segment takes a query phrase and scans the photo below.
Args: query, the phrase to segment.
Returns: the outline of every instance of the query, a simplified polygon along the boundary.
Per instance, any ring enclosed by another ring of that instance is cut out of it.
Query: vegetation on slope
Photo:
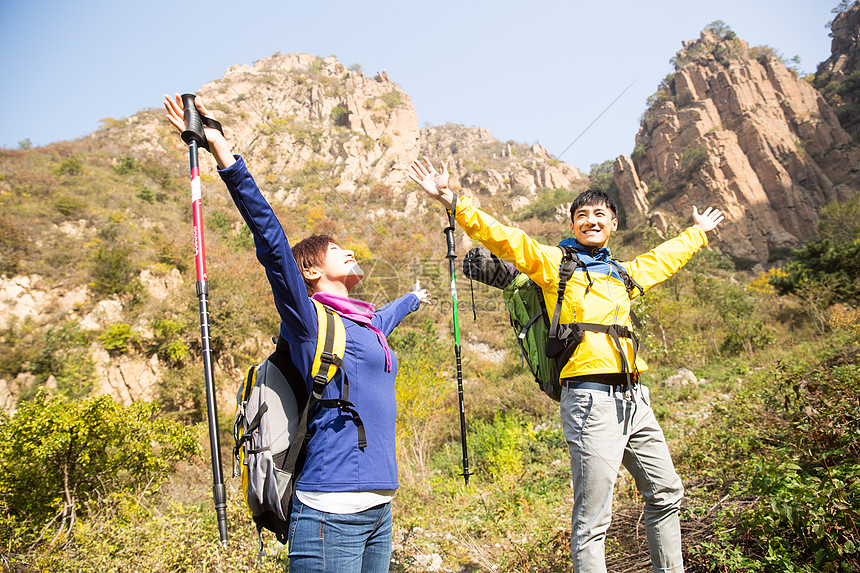
[[[644,323],[650,370],[645,376],[688,491],[682,518],[689,571],[853,571],[858,564],[855,544],[860,507],[857,440],[860,323],[855,292],[822,309],[813,296],[777,293],[767,280],[779,283],[783,275],[776,272],[754,277],[739,273],[714,251],[703,251],[678,275],[637,302]],[[436,289],[437,307],[414,316],[390,339],[403,367],[398,382],[398,449],[402,487],[395,501],[395,570],[510,571],[560,571],[569,569],[570,495],[567,453],[555,405],[541,395],[519,364],[497,291],[475,285],[476,322],[462,309],[470,456],[474,473],[469,489],[463,487],[450,336],[450,301],[445,305],[445,268],[440,251],[406,267]],[[253,528],[240,502],[236,480],[228,480],[231,540],[227,550],[219,550],[204,456],[188,458],[189,439],[200,416],[169,402],[184,394],[177,388],[165,388],[157,411],[146,405],[158,436],[184,445],[179,449],[141,439],[113,447],[109,435],[120,433],[118,425],[100,426],[105,435],[94,443],[105,450],[74,461],[94,475],[106,474],[87,459],[126,460],[117,475],[69,502],[65,486],[46,478],[28,480],[28,490],[16,489],[16,473],[0,484],[0,496],[7,512],[3,561],[10,570],[90,570],[95,567],[119,570],[283,570],[286,551],[268,538],[269,558],[255,566]],[[48,450],[24,445],[60,443],[71,431],[38,420],[67,420],[67,428],[85,428],[94,412],[123,421],[133,414],[104,398],[59,403],[39,393],[14,416],[2,419],[4,467],[43,468]],[[637,492],[623,471],[617,484],[615,518],[607,550],[611,569],[637,572],[647,564]],[[183,351],[169,345],[183,329],[163,322],[144,336],[122,327],[101,334],[102,343],[119,353],[136,346],[171,358],[194,379],[194,338],[188,334]],[[247,314],[257,312],[249,300],[235,299],[214,313],[225,324],[236,324],[219,344],[221,351],[235,344],[248,327]],[[72,329],[65,335],[54,334],[34,346],[68,368],[76,344]],[[615,236],[615,252],[624,259],[660,241],[654,234],[628,231]],[[231,260],[235,227],[216,222],[208,227],[216,255]],[[670,387],[664,382],[682,366],[695,372],[700,382]],[[826,289],[830,279],[823,265],[823,274],[803,274],[804,289]],[[831,224],[854,206],[845,202],[822,213],[822,225]],[[128,460],[157,465],[138,474]],[[19,429],[34,422],[44,437]],[[843,237],[839,249],[855,244],[857,237]],[[172,311],[177,318],[193,324],[189,313]],[[62,418],[53,412],[55,404],[66,404]],[[185,421],[184,426],[166,425],[168,417]],[[397,249],[398,230],[386,231]],[[189,380],[186,401],[193,402],[193,385]],[[220,270],[227,284],[240,279]],[[801,250],[797,265],[811,264]],[[494,355],[491,348],[507,348],[508,354]],[[143,317],[150,301],[138,301]]]

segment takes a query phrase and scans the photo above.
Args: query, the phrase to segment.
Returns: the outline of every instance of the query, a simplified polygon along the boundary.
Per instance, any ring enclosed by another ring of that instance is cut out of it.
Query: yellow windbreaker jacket
[[[520,271],[526,274],[542,288],[548,314],[552,316],[557,302],[558,270],[563,255],[560,247],[540,244],[518,229],[506,226],[473,206],[470,198],[463,198],[458,203],[455,212],[456,220],[470,238],[480,242],[495,255],[511,263]],[[595,249],[590,251],[577,243],[579,259],[586,263],[592,283],[586,296],[587,279],[584,272],[575,272],[567,285],[559,323],[584,322],[608,325],[617,324],[633,329],[630,320],[630,299],[623,283],[607,261],[609,254],[608,249]],[[698,249],[707,244],[706,232],[690,227],[679,235],[631,261],[621,263],[633,280],[646,290],[670,277],[682,267]],[[602,333],[585,332],[584,338],[561,372],[561,379],[592,374],[609,374],[622,372],[621,356],[610,336]],[[627,371],[643,371],[647,369],[646,363],[637,356],[635,366],[628,364]],[[627,345],[624,353],[629,361],[634,355],[632,341],[621,337],[620,342]],[[630,294],[634,296],[640,294],[637,290]]]

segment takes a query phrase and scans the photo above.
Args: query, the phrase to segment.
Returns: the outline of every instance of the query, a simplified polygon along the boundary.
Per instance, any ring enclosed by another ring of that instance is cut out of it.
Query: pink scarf
[[[390,350],[385,335],[377,328],[371,324],[371,318],[375,311],[375,305],[359,300],[328,293],[317,292],[312,295],[311,298],[331,308],[341,316],[349,319],[355,322],[366,326],[375,333],[384,351],[386,361],[385,372],[391,371],[391,363]]]

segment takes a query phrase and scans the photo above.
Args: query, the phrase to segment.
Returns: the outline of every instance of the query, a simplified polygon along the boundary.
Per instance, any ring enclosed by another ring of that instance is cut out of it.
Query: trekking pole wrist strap
[[[214,119],[206,117],[201,115],[200,119],[203,126],[215,129],[220,132],[223,137],[224,135],[223,129],[221,123]],[[201,147],[211,152],[208,139],[206,139],[204,134],[204,141]]]

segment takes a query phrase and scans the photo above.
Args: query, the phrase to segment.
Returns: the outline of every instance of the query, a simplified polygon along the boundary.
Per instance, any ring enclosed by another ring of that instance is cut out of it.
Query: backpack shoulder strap
[[[609,259],[610,264],[615,267],[623,282],[628,294],[628,298],[632,299],[634,290],[639,290],[639,296],[644,296],[644,290],[630,275],[625,268],[620,262],[613,259]],[[642,327],[641,321],[631,306],[629,313],[634,326],[638,328]]]
[[[281,468],[284,472],[292,473],[302,449],[302,445],[306,438],[310,419],[318,404],[330,407],[341,407],[352,414],[358,430],[359,448],[366,448],[366,438],[363,424],[357,414],[346,399],[338,400],[322,400],[322,393],[339,368],[343,367],[342,361],[345,349],[345,329],[341,317],[328,307],[311,298],[317,312],[318,326],[318,337],[313,366],[312,365],[313,382],[312,391],[302,412],[295,436],[291,439],[291,443]],[[346,376],[343,383],[346,384]]]
[[[572,276],[575,269],[580,266],[584,267],[584,264],[578,257],[574,249],[559,247],[562,251],[563,255],[559,267],[559,280],[557,292],[557,300],[549,330],[548,338],[557,338],[560,315],[567,283]]]
[[[318,329],[318,336],[315,354],[311,372],[314,378],[313,387],[313,393],[317,400],[321,399],[322,391],[325,386],[343,365],[342,359],[345,351],[345,329],[341,317],[328,307],[315,300],[311,299],[317,311]]]
[[[609,263],[617,270],[627,291],[630,298],[633,298],[633,291],[638,290],[640,296],[644,295],[644,290],[630,275],[622,264],[618,261],[613,259],[609,259]]]
[[[311,398],[322,407],[338,408],[352,415],[358,431],[358,443],[360,448],[366,447],[366,436],[363,422],[355,408],[353,403],[349,401],[349,382],[347,377],[344,373],[341,398],[322,400],[322,391],[335,374],[338,368],[343,368],[342,360],[345,350],[345,328],[341,317],[330,308],[314,300],[317,309],[319,328],[317,347],[312,371],[314,375],[313,388]]]

